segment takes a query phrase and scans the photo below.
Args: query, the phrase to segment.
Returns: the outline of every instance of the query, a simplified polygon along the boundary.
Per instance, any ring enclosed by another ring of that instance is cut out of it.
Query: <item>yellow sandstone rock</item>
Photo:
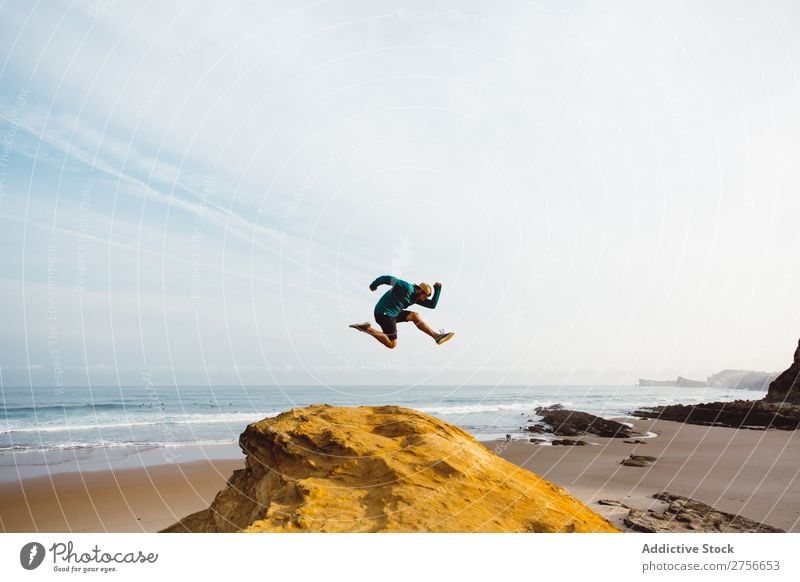
[[[240,437],[240,446],[246,455],[246,469],[236,470],[209,509],[190,515],[164,531],[173,532],[617,532],[616,528],[561,488],[501,458],[456,426],[416,411],[394,406],[346,408],[311,404],[249,425]]]

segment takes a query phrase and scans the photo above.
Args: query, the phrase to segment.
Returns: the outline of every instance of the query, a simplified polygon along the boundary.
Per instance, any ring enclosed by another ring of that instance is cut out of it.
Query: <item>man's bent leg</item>
[[[397,338],[392,339],[386,334],[380,331],[378,331],[370,327],[365,332],[373,337],[389,349],[393,349],[397,344]]]
[[[397,338],[396,317],[387,315],[376,310],[374,313],[375,320],[380,327],[381,331],[371,329],[366,332],[374,337],[387,348],[392,349],[397,346]]]
[[[422,319],[417,312],[412,311],[405,317],[404,321],[408,321],[414,323],[417,328],[425,333],[431,337],[435,339],[438,337],[439,333],[431,329]]]

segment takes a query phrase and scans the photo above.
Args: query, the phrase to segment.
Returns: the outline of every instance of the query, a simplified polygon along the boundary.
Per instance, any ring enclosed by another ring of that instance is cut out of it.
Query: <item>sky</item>
[[[30,2],[0,3],[0,382],[2,386],[315,384],[635,384],[638,378],[703,378],[724,368],[780,371],[788,366],[800,332],[797,304],[800,198],[800,7],[796,2],[487,1],[129,2],[111,0]],[[436,310],[418,309],[431,327],[456,331],[455,339],[439,347],[409,324],[400,324],[398,347],[392,351],[346,326],[369,319],[378,296],[367,285],[382,274],[444,285]]]

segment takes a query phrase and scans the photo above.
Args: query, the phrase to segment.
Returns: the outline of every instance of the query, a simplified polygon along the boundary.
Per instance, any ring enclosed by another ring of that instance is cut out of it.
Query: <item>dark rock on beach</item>
[[[520,427],[527,431],[533,433],[542,434],[551,432],[552,431],[541,425],[537,424],[532,426],[524,427]]]
[[[620,463],[625,466],[640,467],[645,467],[649,466],[658,459],[652,456],[638,455],[631,455]]]
[[[763,400],[770,403],[787,403],[800,404],[800,339],[793,357],[793,363],[773,381],[770,383],[766,397]]]
[[[622,502],[617,500],[602,499],[597,502],[598,505],[605,506],[616,506],[625,508],[630,510],[630,507],[626,505]]]
[[[555,446],[584,446],[588,443],[582,440],[561,439],[558,439],[551,441],[551,444]]]
[[[674,405],[645,408],[634,411],[635,415],[646,418],[676,421],[701,425],[759,429],[772,428],[786,430],[794,430],[800,427],[800,405],[782,404],[774,404],[761,401],[737,400],[732,402],[717,402],[692,405]]]
[[[551,432],[559,436],[580,436],[588,433],[603,437],[630,438],[632,434],[630,427],[615,421],[602,418],[588,413],[565,409],[559,407],[540,407],[536,409],[536,413],[543,417],[543,422],[552,427]],[[530,432],[541,432],[533,427],[529,427]]]
[[[699,501],[665,492],[652,496],[669,504],[664,511],[630,509],[628,516],[622,522],[634,532],[650,533],[670,532],[681,533],[784,533],[784,531],[737,515],[719,511],[708,505]]]

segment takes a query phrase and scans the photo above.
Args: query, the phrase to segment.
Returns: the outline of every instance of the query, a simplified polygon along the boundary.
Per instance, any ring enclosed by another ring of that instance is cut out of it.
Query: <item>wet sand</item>
[[[117,470],[56,473],[50,476],[41,476],[15,481],[0,482],[0,530],[7,532],[155,532],[168,526],[191,513],[208,507],[218,491],[223,488],[232,471],[245,466],[243,457],[236,460],[204,460]]]

